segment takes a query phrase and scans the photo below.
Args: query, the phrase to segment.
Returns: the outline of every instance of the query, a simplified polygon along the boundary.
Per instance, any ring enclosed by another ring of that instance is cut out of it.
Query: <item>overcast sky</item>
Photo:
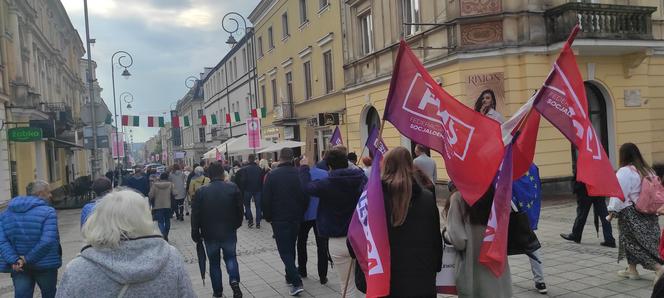
[[[190,75],[198,76],[205,66],[215,66],[230,48],[225,42],[229,35],[221,28],[221,20],[224,14],[233,11],[238,12],[246,18],[260,0],[89,0],[90,36],[97,40],[92,49],[92,59],[98,63],[97,78],[103,90],[102,97],[113,113],[113,103],[111,73],[111,55],[118,50],[128,51],[134,57],[134,64],[129,69],[132,75],[127,81],[121,77],[122,69],[116,67],[116,96],[123,92],[128,91],[134,95],[133,109],[127,113],[125,108],[122,113],[143,116],[161,116],[170,109],[169,105],[173,104],[187,92],[184,81]],[[61,0],[72,22],[85,44],[85,27],[83,9],[83,0]],[[158,129],[142,128],[133,128],[134,142],[143,142],[156,133]]]

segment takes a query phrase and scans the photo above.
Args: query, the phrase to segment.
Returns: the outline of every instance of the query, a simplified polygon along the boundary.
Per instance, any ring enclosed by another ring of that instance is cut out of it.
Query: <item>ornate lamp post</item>
[[[119,137],[118,128],[119,128],[124,132],[123,126],[118,122],[117,105],[114,74],[115,62],[117,61],[118,65],[124,69],[121,75],[127,79],[131,75],[127,68],[133,65],[133,58],[128,52],[124,51],[117,51],[112,55],[111,60],[112,84],[112,88],[114,108],[114,114],[116,130],[115,129],[116,148],[115,148],[118,155],[117,166],[120,166],[120,160],[119,156],[120,150],[119,145],[120,141]],[[122,182],[122,175],[118,175],[120,176],[119,181]],[[117,55],[119,55],[117,58],[116,60]],[[123,150],[124,153],[124,147]]]
[[[126,108],[129,109],[127,110],[132,109],[131,103],[134,101],[133,93],[132,95],[130,92],[124,92],[119,95],[121,101],[120,104],[120,113],[121,117],[123,115],[122,108],[123,104],[121,103],[123,102],[127,104]],[[126,164],[128,160],[128,156],[126,148],[126,146],[123,146],[123,150],[124,154],[123,162]],[[122,129],[123,137],[123,141],[126,137],[124,134],[124,129]]]

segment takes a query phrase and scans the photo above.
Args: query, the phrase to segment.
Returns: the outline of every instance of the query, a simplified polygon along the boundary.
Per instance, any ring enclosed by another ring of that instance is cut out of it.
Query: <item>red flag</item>
[[[531,165],[533,163],[540,120],[540,113],[532,108],[535,97],[534,96],[525,104],[507,121],[501,125],[504,145],[512,143],[514,137],[516,137],[513,148],[513,179],[516,180],[528,172]]]
[[[127,115],[123,115],[122,118],[122,126],[128,126],[129,124],[129,116]]]
[[[256,118],[258,117],[257,110],[258,109],[251,109],[251,116],[252,118]]]
[[[622,191],[600,140],[593,127],[588,114],[588,107],[584,83],[571,47],[571,44],[579,30],[578,24],[570,35],[543,86],[538,92],[533,106],[566,137],[578,149],[577,172],[576,180],[585,183],[589,196],[613,197],[624,198]]]
[[[202,115],[201,118],[201,124],[202,126],[206,126],[207,124],[207,119],[206,115]]]
[[[227,113],[226,116],[226,123],[231,123],[231,117],[230,113]]]
[[[148,123],[148,127],[154,127],[154,118],[156,117],[149,116],[147,117]]]
[[[432,148],[443,156],[448,174],[462,194],[463,197],[471,206],[484,194],[490,185],[501,162],[504,150],[499,123],[478,113],[461,103],[442,89],[432,78],[402,39],[395,64],[383,119],[390,122],[403,134],[416,142]]]
[[[513,164],[512,159],[512,144],[508,144],[500,171],[498,173],[496,180],[496,184],[491,211],[480,250],[479,263],[485,266],[497,277],[501,276],[504,271],[507,258],[508,230],[511,207],[513,174],[512,167]]]
[[[178,116],[172,116],[172,127],[174,128],[178,128],[180,127],[180,123],[179,118]]]

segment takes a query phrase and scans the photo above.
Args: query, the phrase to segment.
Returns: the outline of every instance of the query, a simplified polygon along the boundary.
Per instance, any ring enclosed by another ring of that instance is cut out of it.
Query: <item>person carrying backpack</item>
[[[646,270],[655,270],[657,280],[662,273],[664,261],[659,255],[658,250],[659,246],[660,230],[656,212],[648,213],[638,210],[639,200],[647,200],[647,191],[642,187],[644,180],[654,176],[654,172],[644,160],[637,146],[632,143],[624,143],[619,150],[619,162],[621,167],[616,174],[625,198],[623,202],[613,196],[610,200],[608,210],[612,213],[606,218],[610,220],[614,217],[618,217],[618,226],[620,231],[618,261],[627,258],[628,268],[616,272],[619,276],[631,279],[641,279],[636,267],[638,263]]]
[[[193,200],[197,190],[201,188],[202,186],[207,185],[210,181],[210,179],[204,175],[204,168],[200,166],[198,166],[193,171],[194,175],[189,183],[188,192],[189,197]]]

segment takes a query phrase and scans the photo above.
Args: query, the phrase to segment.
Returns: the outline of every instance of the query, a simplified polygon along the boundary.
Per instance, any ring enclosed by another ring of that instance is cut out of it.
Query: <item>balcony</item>
[[[545,12],[546,28],[548,33],[547,40],[548,44],[565,41],[575,24],[579,22],[581,29],[576,39],[601,39],[624,40],[653,40],[651,14],[656,11],[657,7],[652,7],[629,5],[618,5],[587,3],[571,2],[553,8]]]
[[[285,125],[292,124],[298,122],[294,118],[294,112],[293,107],[294,107],[293,103],[289,101],[286,101],[281,103],[279,106],[275,106],[273,111],[274,121],[275,124],[281,124]]]
[[[73,117],[72,108],[67,103],[63,102],[55,102],[51,103],[45,103],[44,106],[46,113],[50,115],[55,122],[56,135],[60,135],[62,132],[67,131],[72,129],[75,123]]]

